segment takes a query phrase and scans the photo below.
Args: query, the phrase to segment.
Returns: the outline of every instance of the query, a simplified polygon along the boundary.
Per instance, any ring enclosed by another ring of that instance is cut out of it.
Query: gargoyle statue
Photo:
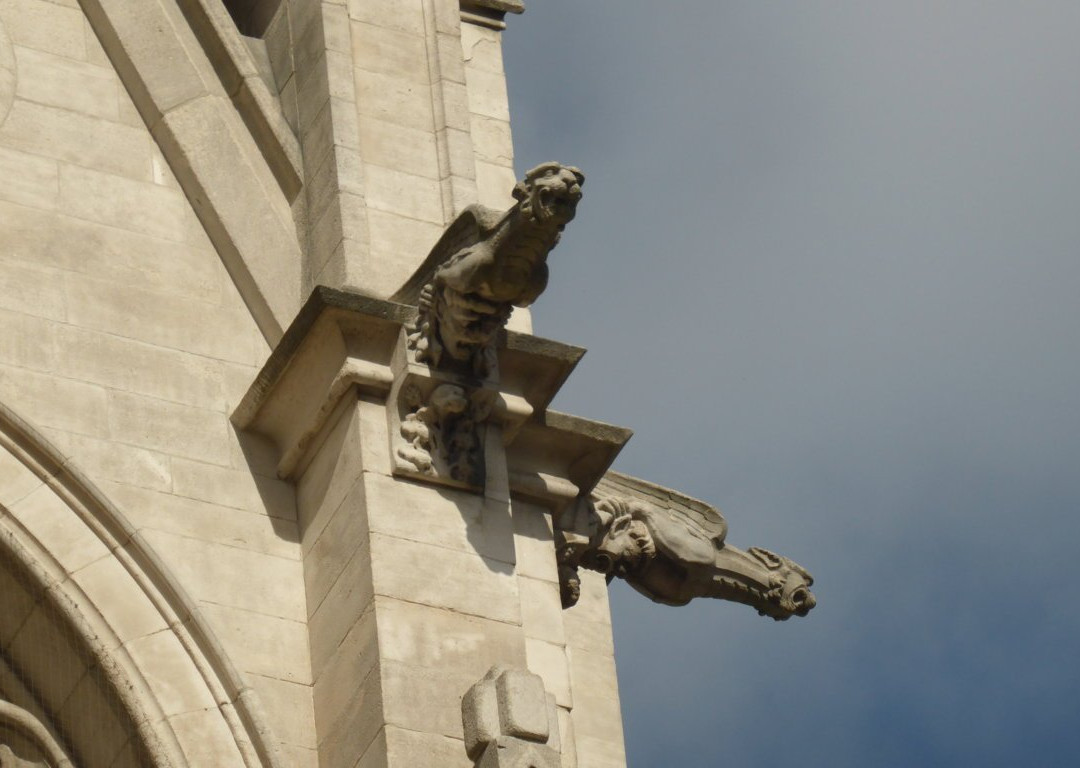
[[[447,367],[484,378],[493,368],[493,339],[505,324],[514,306],[528,307],[543,291],[548,281],[547,253],[555,247],[566,224],[574,218],[585,176],[578,169],[556,163],[544,163],[530,170],[512,191],[517,203],[504,213],[475,204],[465,209],[446,230],[423,264],[391,300],[419,306],[417,321],[409,330],[408,345],[416,351],[417,359],[436,368]]]
[[[580,499],[573,526],[561,526],[556,537],[564,608],[577,602],[580,583],[576,568],[583,567],[625,580],[635,589],[656,602],[682,606],[695,597],[709,597],[744,603],[777,620],[784,620],[793,615],[805,616],[817,603],[810,590],[813,580],[808,571],[786,558],[755,546],[744,552],[725,543],[727,524],[716,509],[702,505],[695,509],[680,509],[618,497]]]

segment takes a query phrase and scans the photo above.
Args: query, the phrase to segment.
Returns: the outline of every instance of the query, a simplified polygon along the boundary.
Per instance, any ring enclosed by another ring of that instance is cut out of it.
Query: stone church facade
[[[500,47],[506,14],[523,10],[515,0],[0,0],[0,766],[275,766],[283,768],[530,766],[625,767],[605,577],[623,577],[650,598],[676,604],[701,596],[738,600],[778,619],[811,609],[810,575],[778,554],[726,546],[724,520],[708,505],[609,469],[630,432],[547,408],[583,350],[532,335],[527,306],[544,289],[544,258],[574,214],[584,176],[556,163],[516,176]]]

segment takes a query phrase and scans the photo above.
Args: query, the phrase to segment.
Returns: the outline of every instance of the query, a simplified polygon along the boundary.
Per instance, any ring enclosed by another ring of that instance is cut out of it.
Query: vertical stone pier
[[[472,766],[463,744],[460,699],[493,666],[532,670],[555,697],[563,764],[602,767],[624,764],[604,581],[589,581],[578,607],[563,612],[551,517],[605,471],[630,432],[548,411],[546,406],[580,357],[582,350],[510,331],[499,346],[498,403],[484,427],[482,488],[409,475],[400,469],[401,438],[395,436],[395,380],[401,377],[406,323],[415,311],[402,305],[320,287],[302,311],[233,417],[238,427],[271,441],[281,477],[295,481],[303,555],[320,766]]]

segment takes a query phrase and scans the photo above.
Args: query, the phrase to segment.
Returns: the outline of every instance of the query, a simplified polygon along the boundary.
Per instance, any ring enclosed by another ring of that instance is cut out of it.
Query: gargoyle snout
[[[806,616],[816,605],[816,598],[807,586],[801,586],[793,590],[788,599],[790,603],[792,612],[798,616]]]

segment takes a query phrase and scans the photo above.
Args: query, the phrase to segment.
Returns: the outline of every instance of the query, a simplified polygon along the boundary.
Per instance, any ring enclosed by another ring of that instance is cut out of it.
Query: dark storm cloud
[[[1080,5],[1062,2],[684,2],[675,4],[533,0],[524,18],[511,20],[506,52],[519,170],[547,158],[580,164],[588,175],[579,216],[551,258],[552,282],[534,312],[537,333],[590,347],[556,407],[636,429],[616,467],[717,503],[728,516],[733,544],[774,547],[810,567],[818,581],[819,607],[807,620],[775,625],[740,606],[711,604],[666,610],[623,588],[612,595],[630,765],[747,766],[1071,765],[1080,745],[1074,721],[1080,668],[1074,653],[1080,622],[1069,579],[1080,531],[1080,87]]]

